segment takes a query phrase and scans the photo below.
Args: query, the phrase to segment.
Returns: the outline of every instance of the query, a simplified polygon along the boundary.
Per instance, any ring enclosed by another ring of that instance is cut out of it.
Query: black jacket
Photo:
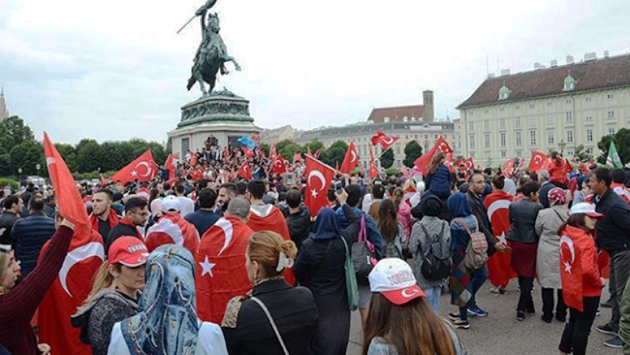
[[[550,206],[548,200],[548,194],[550,190],[556,187],[553,183],[549,182],[547,182],[540,186],[539,195],[539,200],[543,207],[545,208],[549,208]]]
[[[516,241],[526,243],[537,243],[539,239],[538,235],[535,232],[535,223],[539,211],[543,209],[542,205],[527,199],[524,199],[510,204],[509,209],[510,228],[507,235],[507,239],[511,241]]]
[[[308,239],[311,229],[311,225],[310,212],[309,208],[302,204],[299,207],[299,212],[291,214],[288,208],[281,208],[288,226],[290,236],[292,241],[294,241],[299,251],[304,240]]]
[[[117,239],[122,236],[137,236],[139,232],[135,227],[123,223],[119,223],[113,227],[108,236],[104,238],[105,254],[107,256],[109,248],[113,242]]]
[[[301,287],[291,287],[282,279],[263,282],[253,288],[252,295],[262,301],[269,311],[290,354],[311,354],[310,346],[318,319],[318,311],[315,305],[312,293],[307,288]],[[232,300],[228,306],[222,328],[229,354],[233,355],[244,354],[271,354],[275,355],[284,353],[266,315],[260,305],[250,299],[245,298],[244,302]],[[235,328],[228,324],[227,320],[233,312],[237,312],[237,318]],[[235,302],[240,302],[240,309],[234,310]]]
[[[597,234],[596,242],[598,246],[612,255],[616,252],[630,249],[630,207],[622,198],[609,188],[601,198],[595,198],[596,207],[596,211],[604,215],[604,218],[598,222],[596,226]]]
[[[0,244],[7,244],[11,245],[14,250],[16,247],[16,242],[12,235],[11,231],[14,224],[19,218],[14,212],[5,211],[0,217]]]
[[[42,212],[34,212],[27,217],[16,221],[12,229],[12,234],[17,246],[16,249],[16,257],[21,263],[22,271],[22,278],[26,277],[33,270],[37,263],[41,249],[45,242],[51,238],[56,230],[53,218],[48,217]]]
[[[488,249],[487,253],[489,256],[494,254],[496,250],[495,248],[496,240],[494,236],[492,226],[490,221],[488,217],[487,210],[483,202],[477,194],[472,191],[470,188],[466,194],[466,195],[471,207],[474,216],[476,217],[479,224],[479,229],[486,237],[488,244]]]

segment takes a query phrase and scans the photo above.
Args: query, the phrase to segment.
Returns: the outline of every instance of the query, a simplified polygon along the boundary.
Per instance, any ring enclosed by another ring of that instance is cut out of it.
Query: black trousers
[[[599,304],[600,297],[583,297],[584,309],[584,313],[572,308],[569,308],[570,318],[564,329],[559,347],[559,350],[565,353],[572,353],[574,355],[581,355],[586,354],[587,341],[594,321]]]
[[[517,308],[517,312],[518,311],[528,312],[526,311],[534,312],[534,306],[531,291],[532,293],[534,278],[519,276],[518,281],[520,288],[520,295]]]
[[[551,319],[553,316],[554,300],[554,289],[550,288],[542,288],[543,316],[546,318]],[[562,291],[560,288],[557,293],[556,317],[561,319],[566,318],[567,308],[563,301],[563,296]]]

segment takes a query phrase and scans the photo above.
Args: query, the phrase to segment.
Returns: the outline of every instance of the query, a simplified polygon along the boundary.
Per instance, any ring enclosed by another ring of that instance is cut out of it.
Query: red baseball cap
[[[108,262],[111,264],[115,264],[119,263],[128,267],[136,267],[145,264],[148,256],[149,255],[148,250],[144,242],[136,237],[130,236],[122,236],[114,241],[110,247],[108,253]]]
[[[415,277],[408,263],[398,258],[385,258],[378,262],[370,273],[369,278],[371,292],[379,292],[389,301],[396,305],[402,305],[418,297],[427,297],[423,291],[417,284]]]

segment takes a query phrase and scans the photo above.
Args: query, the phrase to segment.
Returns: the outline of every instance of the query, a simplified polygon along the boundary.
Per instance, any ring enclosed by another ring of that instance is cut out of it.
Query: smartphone
[[[283,179],[285,184],[288,185],[293,185],[294,183],[293,174],[289,173],[284,173]]]
[[[343,189],[341,181],[334,181],[333,184],[335,191],[337,194],[341,194]]]

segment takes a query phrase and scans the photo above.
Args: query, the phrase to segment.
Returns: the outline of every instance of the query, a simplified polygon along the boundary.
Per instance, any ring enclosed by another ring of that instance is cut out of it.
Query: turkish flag
[[[377,134],[372,137],[371,140],[372,145],[382,144],[383,150],[387,150],[388,149],[395,143],[399,140],[399,137],[395,137],[391,136],[391,137],[380,131],[377,131]]]
[[[296,152],[293,157],[293,162],[296,163],[297,161],[301,161],[302,160],[302,156],[301,156],[300,152]]]
[[[321,148],[317,150],[314,154],[315,155],[313,155],[315,159],[319,159],[319,157],[321,153],[322,148],[321,150]]]
[[[452,173],[456,173],[457,171],[453,163],[453,158],[452,153],[448,153],[446,156],[444,163],[449,169],[450,172]]]
[[[167,159],[164,166],[168,170],[169,174],[169,179],[175,178],[176,174],[174,163],[174,155],[172,154],[170,154]]]
[[[502,175],[506,177],[510,178],[514,175],[513,173],[515,161],[516,158],[512,158],[508,160],[502,165],[501,171],[502,169]]]
[[[190,165],[191,167],[195,167],[197,165],[198,157],[196,153],[190,150],[189,149],[190,161]]]
[[[371,179],[378,177],[379,173],[378,174],[378,169],[376,168],[375,159],[371,146],[369,146],[370,156],[370,163],[369,174]]]
[[[254,156],[254,152],[247,147],[245,146],[243,146],[242,149],[246,158],[250,158]]]
[[[547,163],[548,162],[547,155],[539,151],[534,151],[530,160],[527,170],[529,171],[533,171],[538,173]]]
[[[328,205],[327,194],[334,176],[335,172],[331,167],[307,155],[306,162],[306,182],[305,203],[309,208],[311,212],[311,216],[315,217],[321,208]]]
[[[563,288],[562,289],[564,302],[567,306],[583,312],[583,301],[584,279],[586,275],[584,273],[584,268],[589,266],[581,264],[584,259],[582,254],[586,251],[577,240],[572,238],[578,234],[587,234],[573,226],[567,226],[561,231],[560,246],[560,274]],[[589,246],[594,259],[592,262],[596,265],[597,259],[595,245],[590,236],[586,236],[591,242]],[[599,271],[596,267],[597,279],[599,279]]]
[[[251,140],[257,143],[260,143],[260,139],[259,136],[254,134],[254,136],[253,134]]]
[[[513,202],[513,197],[508,193],[504,191],[494,191],[485,198],[484,205],[486,206],[488,217],[491,223],[495,238],[498,242],[509,246],[509,242],[505,239],[510,227],[509,214],[509,205]],[[516,273],[512,270],[510,262],[511,258],[511,252],[497,252],[490,257],[487,264],[489,271],[489,278],[493,286],[497,287],[501,286],[506,287],[510,279],[516,277]]]
[[[227,304],[232,297],[243,296],[252,288],[245,266],[245,255],[249,238],[255,232],[236,217],[227,216],[220,219],[204,233],[198,249],[196,258],[197,264],[195,281],[197,294],[197,303],[198,317],[204,321],[208,321],[218,324],[222,321]]]
[[[351,142],[348,149],[340,168],[340,172],[343,173],[348,174],[354,170],[359,163],[359,159],[356,148],[353,142]]]
[[[248,161],[246,161],[239,167],[238,172],[238,176],[252,181],[251,168]]]
[[[452,152],[452,150],[444,138],[440,136],[432,148],[414,161],[414,165],[422,172],[423,176],[426,176],[426,172],[431,161],[433,157],[438,150],[447,155]]]
[[[108,181],[104,176],[102,173],[100,175],[99,173],[101,183],[102,185],[106,185],[108,182]]]
[[[149,252],[150,252],[162,245],[167,244],[174,244],[185,247],[195,256],[200,240],[199,234],[195,226],[181,217],[179,213],[166,213],[159,221],[148,229],[145,243]]]
[[[310,147],[311,146],[307,147],[307,155],[312,155]]]
[[[286,168],[282,156],[276,156],[272,161],[272,171],[273,171],[277,174],[282,174],[286,172]]]
[[[148,148],[143,154],[113,175],[110,180],[115,182],[120,180],[123,185],[127,182],[137,180],[140,182],[149,181],[155,177],[157,173],[157,166],[152,156],[151,152]]]
[[[272,160],[273,159],[278,155],[277,153],[275,144],[273,144],[270,149],[269,156]]]
[[[39,329],[39,342],[49,344],[56,354],[79,354],[90,353],[90,346],[80,342],[79,337],[80,329],[72,327],[70,323],[70,318],[83,303],[91,290],[93,276],[104,260],[104,250],[102,238],[98,232],[92,230],[90,222],[74,180],[65,162],[52,143],[46,133],[44,133],[44,149],[50,178],[56,195],[60,214],[74,224],[75,228],[69,249],[58,276],[46,294],[39,307],[38,319]],[[49,241],[43,246],[40,257],[44,257]]]

